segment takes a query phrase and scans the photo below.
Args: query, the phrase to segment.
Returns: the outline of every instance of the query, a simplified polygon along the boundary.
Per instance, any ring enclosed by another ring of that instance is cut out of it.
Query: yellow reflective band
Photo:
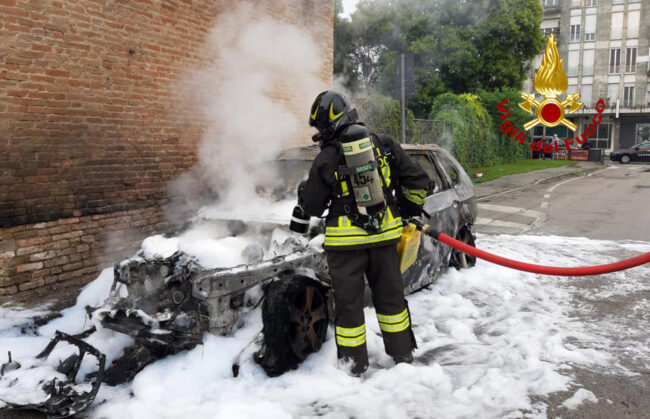
[[[347,216],[342,216],[338,217],[338,227],[328,226],[329,227],[325,227],[330,230],[338,230],[344,228],[351,227],[351,223]]]
[[[326,238],[324,242],[324,246],[350,246],[367,244],[378,243],[394,240],[399,240],[401,236],[401,233],[402,232],[388,236],[382,236],[380,237],[372,236],[365,238]]]
[[[366,336],[365,331],[361,336],[353,338],[347,338],[341,337],[337,335],[336,337],[336,341],[339,346],[354,347],[356,347],[365,344],[366,340]]]
[[[390,208],[388,208],[381,226],[381,233],[372,234],[360,227],[354,226],[347,216],[339,216],[337,222],[338,226],[326,226],[326,235],[324,245],[329,246],[350,246],[364,244],[377,243],[401,238],[403,230],[402,225],[403,225],[401,217],[394,217]]]
[[[403,331],[410,327],[410,320],[411,319],[407,318],[405,320],[399,323],[393,324],[391,324],[379,323],[380,329],[384,332],[395,333]]]
[[[414,196],[409,196],[409,194],[406,194],[405,196],[407,200],[408,200],[412,202],[417,205],[422,205],[424,204],[424,200],[422,198],[412,197]]]
[[[329,113],[329,115],[330,121],[334,121],[344,113],[344,111],[338,114],[334,114],[333,109],[333,101],[330,106]]]
[[[405,308],[403,311],[397,314],[393,315],[387,315],[376,313],[377,318],[379,322],[388,323],[395,323],[400,322],[406,318],[408,317],[408,309]]]
[[[310,115],[311,119],[314,120],[315,120],[317,115],[318,109],[318,107],[317,107],[313,114]]]
[[[406,194],[405,195],[406,199],[418,205],[422,205],[424,202],[424,197],[426,192],[421,190],[407,190]]]
[[[349,191],[348,186],[346,181],[342,181],[341,183],[342,189],[342,195],[345,196],[349,195]]]
[[[342,245],[350,245],[381,242],[401,238],[403,229],[399,226],[382,234],[375,235],[357,236],[349,236],[333,237],[326,234],[326,236],[324,244],[333,246]]]
[[[327,233],[334,236],[349,235],[369,235],[365,230],[359,227],[349,226],[351,227],[327,227],[326,229]],[[398,226],[401,227],[403,224],[400,219],[382,226],[383,231],[390,230]]]
[[[408,189],[407,192],[413,195],[418,196],[422,198],[425,198],[426,196],[426,190],[420,189]]]
[[[381,170],[382,170],[382,174],[383,178],[384,179],[386,184],[384,185],[386,188],[390,187],[391,181],[390,175],[391,177],[390,167],[387,163]]]
[[[336,326],[336,334],[341,336],[354,337],[355,337],[363,333],[365,333],[365,324],[355,328],[346,328],[338,326]]]

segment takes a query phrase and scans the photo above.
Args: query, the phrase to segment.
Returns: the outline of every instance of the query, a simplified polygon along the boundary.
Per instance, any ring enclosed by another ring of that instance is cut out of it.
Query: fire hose
[[[466,253],[485,260],[489,262],[510,268],[533,273],[560,276],[581,276],[596,275],[620,271],[645,264],[650,262],[650,252],[641,254],[631,258],[607,264],[591,266],[577,267],[556,267],[533,264],[514,260],[492,254],[481,250],[438,231],[416,219],[410,219],[411,223],[415,225],[418,230],[427,235],[462,252]]]

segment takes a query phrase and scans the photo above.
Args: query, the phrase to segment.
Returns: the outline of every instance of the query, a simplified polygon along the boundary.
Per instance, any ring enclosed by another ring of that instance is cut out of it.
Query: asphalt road
[[[479,203],[479,220],[477,232],[519,234],[523,233],[586,237],[594,239],[633,240],[650,241],[650,164],[635,164],[625,165],[613,164],[593,172],[586,176],[572,177],[555,183],[539,185],[482,199]]]
[[[480,200],[478,224],[475,231],[490,234],[523,234],[586,237],[593,239],[650,241],[650,164],[623,165],[615,164],[593,172],[587,176],[573,177],[556,182],[504,193]],[[617,371],[576,368],[572,371],[575,384],[569,392],[556,393],[538,400],[548,404],[547,417],[580,418],[650,418],[650,312],[647,308],[650,301],[650,278],[639,278],[641,289],[604,299],[593,298],[594,290],[604,285],[598,276],[586,281],[577,281],[571,285],[573,314],[602,335],[617,343],[606,349],[617,357],[619,362],[627,371],[621,369]],[[599,400],[597,404],[586,403],[571,412],[560,405],[581,386],[593,392]],[[644,356],[630,356],[628,349],[632,346],[643,348]],[[647,307],[639,312],[632,307]],[[615,330],[625,330],[624,336]]]

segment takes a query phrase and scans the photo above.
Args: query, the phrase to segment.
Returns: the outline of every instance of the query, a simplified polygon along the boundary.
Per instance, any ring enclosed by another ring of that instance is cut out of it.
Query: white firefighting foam
[[[371,367],[362,378],[351,377],[336,366],[336,352],[331,330],[321,352],[312,355],[296,370],[275,378],[268,378],[260,367],[250,360],[242,365],[239,377],[233,379],[231,369],[233,358],[262,327],[259,309],[244,315],[245,325],[230,338],[205,334],[204,345],[161,360],[147,367],[131,383],[115,387],[103,386],[89,416],[107,418],[157,418],[196,417],[284,418],[308,416],[375,418],[503,416],[546,416],[543,402],[531,403],[531,396],[569,389],[572,381],[568,366],[577,365],[620,370],[611,352],[613,345],[609,337],[597,334],[598,326],[583,324],[573,317],[572,293],[577,291],[577,282],[590,280],[586,278],[554,278],[515,271],[478,260],[477,267],[464,271],[449,270],[432,286],[408,297],[419,348],[415,353],[415,364],[395,366],[385,353],[373,309],[365,310]],[[551,265],[580,265],[604,263],[650,249],[650,243],[602,241],[577,238],[524,236],[479,236],[478,244],[483,249],[522,260]],[[57,328],[76,334],[91,324],[82,316],[85,304],[98,305],[108,293],[113,273],[106,269],[99,278],[84,289],[75,306],[64,311],[62,317],[39,329],[40,337],[21,336],[18,330],[5,324],[0,334],[0,355],[11,349],[16,360],[37,353]],[[638,278],[650,277],[650,267],[639,267],[623,272],[606,275],[606,284],[592,291],[594,295],[635,293],[649,286]],[[91,335],[89,341],[114,359],[129,342],[121,335],[104,330]],[[650,358],[647,348],[639,354]]]

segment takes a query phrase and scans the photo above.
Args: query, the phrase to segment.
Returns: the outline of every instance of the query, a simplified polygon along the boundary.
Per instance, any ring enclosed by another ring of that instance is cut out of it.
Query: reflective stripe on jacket
[[[403,231],[403,226],[401,217],[393,215],[393,211],[388,207],[381,225],[381,232],[374,234],[370,234],[365,230],[352,224],[348,216],[344,215],[334,218],[336,225],[330,225],[329,221],[326,229],[326,235],[324,244],[325,248],[336,248],[356,246],[362,246],[367,247],[369,245],[394,241],[400,239]]]

